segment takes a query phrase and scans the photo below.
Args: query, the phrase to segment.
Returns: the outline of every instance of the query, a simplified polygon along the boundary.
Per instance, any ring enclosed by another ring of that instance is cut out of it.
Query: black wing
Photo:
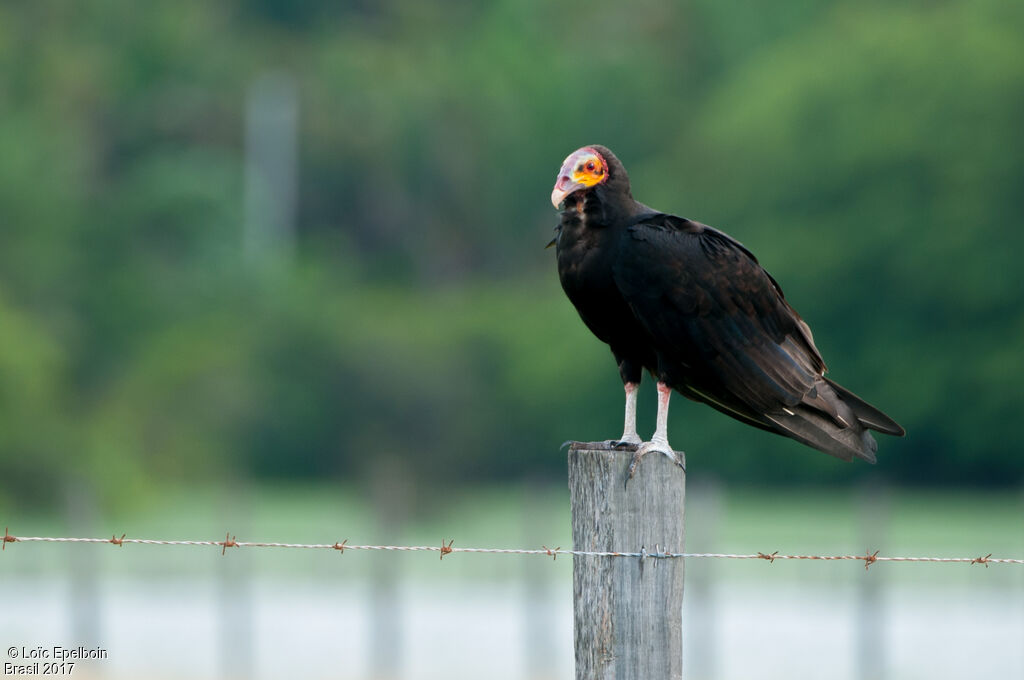
[[[644,216],[626,229],[614,268],[615,281],[636,315],[658,345],[657,350],[664,365],[658,367],[676,388],[730,411],[767,423],[758,414],[783,413],[802,403],[816,407],[842,424],[846,424],[830,401],[816,394],[826,367],[815,346],[809,329],[785,300],[779,286],[744,246],[718,230],[683,218],[659,213]]]

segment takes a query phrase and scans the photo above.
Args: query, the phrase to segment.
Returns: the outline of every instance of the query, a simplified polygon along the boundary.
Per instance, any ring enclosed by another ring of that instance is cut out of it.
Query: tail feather
[[[799,406],[790,413],[772,413],[764,415],[785,434],[811,447],[849,462],[855,457],[871,463],[876,463],[877,443],[867,430],[858,422],[847,427],[842,427],[819,411],[805,406]]]
[[[820,379],[802,403],[781,413],[770,413],[764,415],[785,434],[814,448],[848,461],[856,457],[872,463],[876,462],[877,443],[868,430],[873,429],[886,434],[901,436],[905,433],[902,427],[882,412],[839,385],[827,379]]]
[[[903,436],[906,432],[893,419],[834,382],[820,377],[801,403],[772,412],[757,412],[739,400],[717,398],[690,385],[678,387],[679,391],[689,398],[706,403],[718,410],[745,423],[794,439],[806,445],[846,461],[858,458],[871,463],[876,463],[877,442],[868,430],[876,430],[885,434]]]
[[[905,430],[891,418],[875,407],[869,404],[845,388],[826,378],[825,381],[832,387],[843,402],[850,407],[856,417],[865,427],[876,430],[882,433],[897,436],[905,436]]]

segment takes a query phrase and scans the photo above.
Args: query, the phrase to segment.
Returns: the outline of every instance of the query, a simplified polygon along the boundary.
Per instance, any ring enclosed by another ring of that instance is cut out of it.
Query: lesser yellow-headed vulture
[[[890,417],[824,376],[826,368],[808,326],[786,301],[779,285],[744,246],[721,231],[695,221],[660,212],[634,200],[627,174],[619,159],[607,148],[593,144],[571,153],[560,168],[550,201],[562,214],[554,241],[561,284],[586,326],[612,349],[626,393],[624,432],[616,444],[638,446],[633,465],[647,452],[659,451],[682,463],[667,441],[668,404],[672,389],[752,426],[789,437],[846,461],[856,457],[875,463],[877,444],[869,430],[901,436],[905,430]],[[644,368],[656,378],[659,398],[655,433],[649,442],[642,442],[635,429],[636,395]]]

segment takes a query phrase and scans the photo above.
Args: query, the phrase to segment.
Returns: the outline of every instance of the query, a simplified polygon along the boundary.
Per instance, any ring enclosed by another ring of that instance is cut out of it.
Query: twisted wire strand
[[[454,547],[452,541],[433,546],[366,545],[350,544],[344,541],[331,544],[321,543],[252,542],[236,540],[229,534],[222,540],[165,540],[128,538],[123,535],[119,538],[37,537],[13,536],[6,532],[2,538],[4,550],[8,543],[44,542],[49,543],[106,543],[121,546],[129,544],[168,546],[213,546],[222,548],[222,554],[228,548],[267,548],[335,550],[341,552],[353,550],[410,552],[421,551],[438,552],[442,556],[454,553],[541,555],[555,558],[560,555],[579,557],[661,559],[733,559],[744,560],[757,559],[769,561],[783,560],[860,561],[867,567],[876,562],[951,563],[982,564],[1009,564],[1024,565],[1024,559],[996,558],[990,554],[978,557],[884,556],[877,553],[860,555],[795,555],[772,553],[735,554],[731,553],[681,553],[662,551],[658,546],[653,552],[643,548],[635,552],[591,551],[541,548],[533,549]]]

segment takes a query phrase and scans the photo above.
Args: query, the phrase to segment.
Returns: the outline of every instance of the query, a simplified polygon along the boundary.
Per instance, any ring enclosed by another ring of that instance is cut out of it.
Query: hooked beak
[[[551,195],[551,201],[553,206],[558,209],[564,201],[567,196],[580,189],[585,188],[583,184],[573,181],[570,176],[571,166],[569,168],[563,167],[559,174],[559,176]]]

